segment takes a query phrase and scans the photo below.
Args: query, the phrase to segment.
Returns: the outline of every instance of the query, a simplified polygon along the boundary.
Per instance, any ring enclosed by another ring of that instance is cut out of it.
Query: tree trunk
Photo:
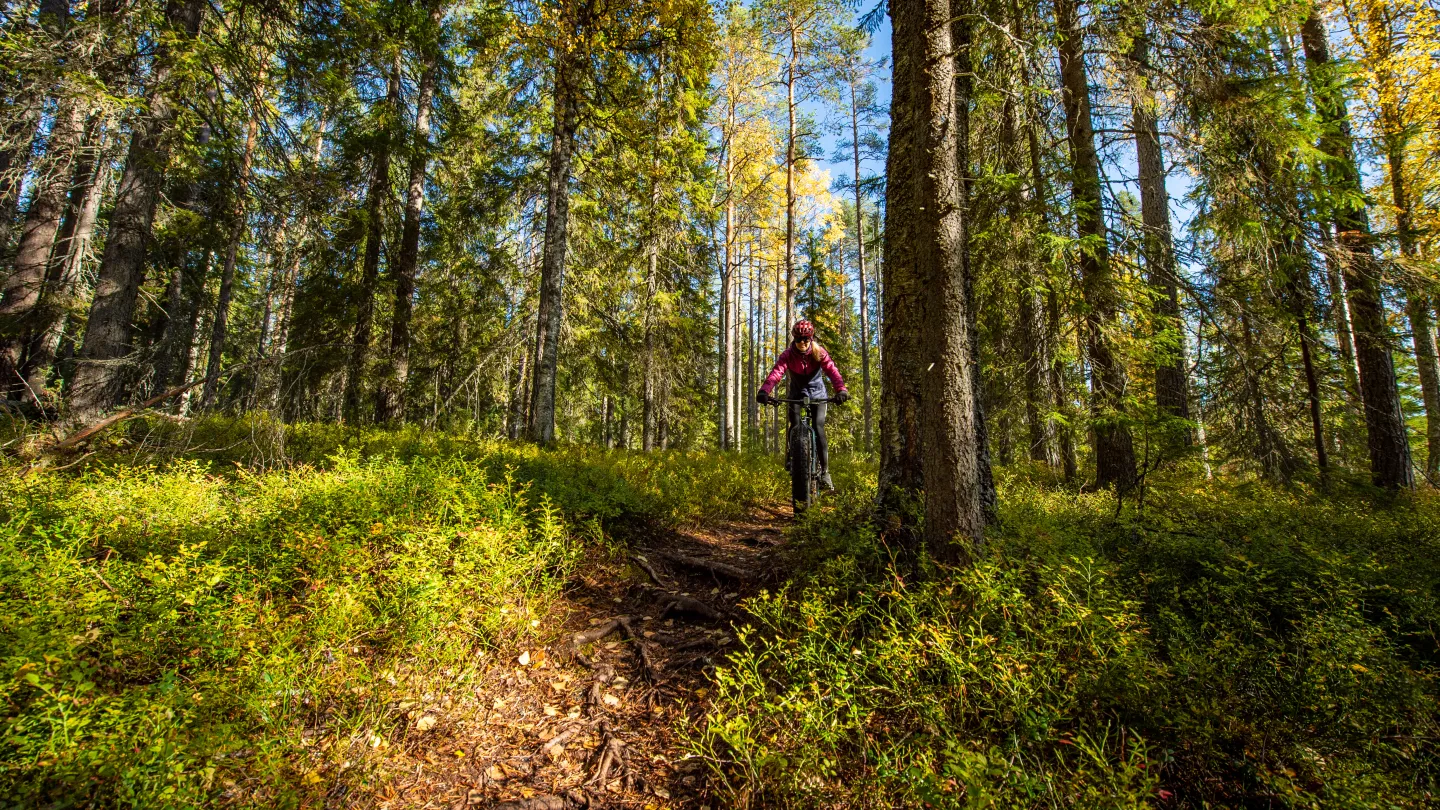
[[[344,397],[344,412],[347,419],[358,421],[360,415],[362,378],[368,361],[384,221],[383,208],[390,195],[390,166],[394,137],[393,131],[386,129],[379,137],[372,160],[366,203],[366,239],[355,326],[352,337]],[[387,90],[388,122],[398,119],[400,111],[400,67],[397,58],[390,71]]]
[[[918,231],[913,202],[918,197],[919,166],[927,123],[920,120],[915,107],[924,100],[919,93],[924,80],[924,44],[919,41],[923,28],[921,0],[890,0],[890,15],[898,30],[891,41],[907,44],[894,50],[892,61],[891,126],[886,166],[886,206],[883,238],[881,343],[884,360],[881,366],[879,501],[880,510],[899,522],[924,491],[920,432],[921,392],[920,331],[924,325],[923,300],[927,292],[916,272],[916,240]],[[906,40],[897,35],[903,29]]]
[[[22,366],[26,342],[43,328],[40,305],[56,235],[59,230],[76,165],[83,144],[86,110],[78,98],[66,97],[60,100],[45,156],[36,168],[35,191],[18,241],[13,269],[0,296],[0,328],[5,336],[0,346],[0,383],[8,394],[23,392],[27,399],[38,396],[38,392],[27,392]]]
[[[221,274],[220,285],[212,327],[206,377],[201,400],[202,409],[208,410],[214,407],[218,394],[219,379],[227,335],[236,264],[239,250],[248,226],[248,199],[249,183],[258,129],[257,120],[253,111],[247,124],[246,139],[236,180],[235,198],[233,203],[229,237]]]
[[[724,227],[721,270],[719,279],[720,293],[718,319],[719,361],[717,378],[719,399],[718,430],[718,448],[723,451],[732,446],[729,402],[731,398],[729,367],[729,354],[731,347],[729,321],[731,309],[730,302],[731,280],[734,265],[735,217],[733,154],[735,126],[735,111],[733,103],[727,111],[728,131],[731,135],[731,143],[727,145],[723,169],[726,183],[726,197],[724,209]]]
[[[792,22],[789,27],[790,50],[786,68],[787,72],[785,82],[787,97],[787,132],[785,165],[786,181],[785,300],[785,322],[788,328],[796,322],[795,303],[795,212],[796,192],[795,181],[796,157],[795,74],[799,58],[797,26]]]
[[[33,144],[40,120],[42,106],[39,89],[32,85],[17,92],[18,100],[8,108],[12,118],[4,126],[0,149],[0,256],[4,256],[9,246],[25,178],[28,173]]]
[[[1086,347],[1092,370],[1092,427],[1094,434],[1098,485],[1127,489],[1136,479],[1136,464],[1131,434],[1125,421],[1124,404],[1127,382],[1123,359],[1117,357],[1110,333],[1120,328],[1118,293],[1110,259],[1102,203],[1099,161],[1094,142],[1087,67],[1084,62],[1083,33],[1075,0],[1056,0],[1056,12],[1059,35],[1059,56],[1067,132],[1073,164],[1073,198],[1079,240],[1079,259],[1083,298],[1086,306]]]
[[[872,431],[872,410],[870,396],[870,357],[865,245],[863,224],[864,220],[860,154],[858,89],[853,79],[850,85],[850,117],[854,182],[857,264],[859,291],[859,318],[861,345],[863,430],[862,448],[867,454],[873,446]]]
[[[29,355],[23,365],[29,389],[42,399],[46,394],[50,371],[55,362],[62,335],[80,285],[85,261],[90,249],[104,191],[101,177],[107,159],[107,135],[98,119],[87,137],[87,143],[78,156],[72,179],[66,213],[53,252],[46,285],[46,295],[39,312],[40,317]]]
[[[8,248],[15,215],[30,167],[34,142],[42,116],[45,95],[50,89],[34,78],[22,75],[23,86],[8,89],[5,95],[15,100],[6,110],[7,118],[0,143],[0,255]],[[46,47],[53,49],[59,55],[68,50],[65,38],[70,28],[70,0],[40,0],[37,18]],[[63,150],[63,144],[55,144],[56,135],[64,137],[63,128],[68,117],[67,108],[77,107],[74,99],[60,87],[62,97],[51,134],[51,144],[47,152],[52,156]],[[58,168],[50,159],[40,165],[36,197],[31,209],[42,200],[48,182],[53,182]],[[27,3],[20,14],[27,18],[31,8]]]
[[[643,374],[642,419],[642,449],[647,452],[656,449],[658,420],[657,385],[657,365],[655,333],[655,300],[658,290],[658,230],[653,225],[647,239],[646,254],[647,265],[646,280],[647,300],[645,306]],[[659,187],[657,182],[652,190],[652,218],[659,196]]]
[[[1040,268],[1036,267],[1032,278],[1035,284],[1046,282],[1044,301],[1039,301],[1041,290],[1036,289],[1037,305],[1043,307],[1038,334],[1044,341],[1044,351],[1035,352],[1044,396],[1037,403],[1037,410],[1042,407],[1067,417],[1071,415],[1066,390],[1063,359],[1058,349],[1061,335],[1059,297],[1054,283],[1044,279]],[[1023,53],[1018,61],[1021,81],[1025,95],[1025,134],[1029,158],[1031,212],[1042,233],[1053,233],[1049,217],[1050,194],[1045,175],[1039,138],[1041,115],[1037,108],[1030,64],[1031,54]],[[1078,475],[1071,421],[1046,418],[1046,433],[1053,435],[1052,452],[1047,453],[1047,458],[1054,458],[1052,465],[1062,467],[1065,481],[1071,481]],[[1025,37],[1024,20],[1017,1],[1010,0],[1010,14],[1017,36]]]
[[[896,127],[911,126],[913,182],[908,210],[915,220],[913,273],[926,293],[922,306],[926,335],[920,346],[922,363],[920,424],[925,505],[924,539],[931,556],[944,563],[966,563],[979,553],[985,525],[979,427],[969,272],[966,259],[966,212],[963,198],[965,137],[959,114],[968,108],[969,99],[957,97],[969,82],[957,81],[955,50],[969,46],[952,38],[952,6],[950,0],[895,0],[895,42],[908,44],[925,68],[914,78],[911,112]]]
[[[974,445],[977,455],[979,498],[985,521],[991,524],[998,523],[998,497],[992,470],[988,426],[985,414],[984,388],[980,370],[980,352],[977,314],[983,310],[976,304],[974,277],[970,271],[968,223],[962,229],[964,236],[959,243],[964,280],[966,339],[971,370]],[[959,204],[962,209],[962,221],[968,222],[971,179],[969,162],[970,134],[969,114],[974,72],[972,61],[973,31],[973,0],[951,0],[951,38],[955,68],[954,77],[956,98],[953,129],[956,142],[956,158],[959,180]]]
[[[1021,119],[1023,107],[1014,96],[1029,92],[1022,82],[1022,87],[1011,86],[1005,97],[1001,122],[1000,150],[1005,173],[1015,176],[1007,201],[1007,214],[1011,222],[1010,233],[1018,240],[1013,253],[1018,261],[1019,299],[1017,324],[1024,364],[1025,416],[1029,442],[1028,457],[1052,468],[1060,467],[1055,424],[1049,415],[1053,405],[1048,383],[1052,349],[1045,323],[1044,301],[1041,295],[1041,271],[1037,254],[1038,244],[1031,232],[1035,224],[1044,224],[1043,211],[1037,203],[1036,171],[1027,172],[1022,166],[1022,155],[1018,132],[1029,124]],[[1019,36],[1019,14],[1012,8],[1011,25]],[[1022,71],[1009,70],[1007,77],[1022,75]]]
[[[376,421],[382,423],[394,420],[404,420],[406,415],[406,388],[410,365],[411,324],[419,253],[420,221],[424,205],[424,185],[431,144],[431,109],[436,88],[438,54],[432,49],[427,55],[418,88],[413,149],[410,159],[406,203],[399,259],[395,274],[395,295],[389,349],[389,368],[383,376],[377,398]],[[430,0],[430,30],[438,32],[442,14],[441,1]]]
[[[162,38],[149,76],[146,114],[138,117],[132,133],[124,171],[110,216],[105,249],[97,276],[93,300],[71,390],[72,419],[81,422],[93,421],[121,400],[129,366],[131,323],[143,276],[156,205],[161,192],[169,156],[168,132],[177,114],[171,96],[174,70],[181,56],[175,47],[184,47],[197,36],[206,5],[200,0],[169,0],[166,11],[167,24],[179,37],[179,42]]]
[[[548,176],[546,216],[529,422],[530,439],[541,444],[553,444],[555,423],[555,393],[563,303],[563,287],[567,245],[568,191],[580,102],[578,83],[581,64],[577,55],[563,50],[556,58],[554,100],[554,120]]]
[[[1326,172],[1330,187],[1338,192],[1331,206],[1342,258],[1341,272],[1347,294],[1354,333],[1361,396],[1364,407],[1372,480],[1377,486],[1396,490],[1414,485],[1408,443],[1391,352],[1391,339],[1381,293],[1380,265],[1373,253],[1373,239],[1363,201],[1363,188],[1355,159],[1348,113],[1338,75],[1329,60],[1327,34],[1317,11],[1313,9],[1302,26],[1302,42],[1311,74],[1317,109],[1323,127],[1319,149],[1330,159]]]
[[[1144,237],[1142,247],[1148,283],[1152,289],[1154,322],[1151,338],[1157,344],[1153,349],[1155,355],[1154,382],[1156,405],[1161,413],[1175,420],[1189,420],[1184,328],[1179,305],[1178,281],[1170,220],[1163,152],[1159,137],[1155,94],[1151,85],[1147,34],[1141,32],[1135,39],[1130,58],[1133,66],[1135,87],[1132,108],[1133,127],[1135,132]],[[1165,441],[1174,449],[1191,445],[1190,428],[1184,425],[1167,425],[1164,429]]]

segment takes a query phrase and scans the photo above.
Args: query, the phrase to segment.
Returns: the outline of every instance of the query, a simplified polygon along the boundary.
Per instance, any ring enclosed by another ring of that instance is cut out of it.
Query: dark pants
[[[828,446],[824,427],[828,402],[809,404],[810,414],[816,433],[816,444],[815,449],[817,466],[819,470],[824,471],[828,470]],[[800,410],[803,406],[798,403],[790,403],[788,407],[788,424],[793,429],[800,416]]]

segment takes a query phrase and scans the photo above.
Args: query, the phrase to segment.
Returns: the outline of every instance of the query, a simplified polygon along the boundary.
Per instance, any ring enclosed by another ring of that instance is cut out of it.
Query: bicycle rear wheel
[[[812,461],[813,453],[809,431],[803,430],[798,425],[791,432],[790,450],[790,470],[792,482],[792,505],[797,513],[807,507],[811,501],[812,479]]]

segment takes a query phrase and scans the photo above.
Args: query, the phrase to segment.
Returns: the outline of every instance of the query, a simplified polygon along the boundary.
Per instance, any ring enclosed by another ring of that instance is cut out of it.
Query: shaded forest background
[[[914,338],[938,326],[904,313],[934,285],[890,276],[904,261],[914,207],[885,203],[904,144],[891,144],[883,80],[907,68],[866,57],[886,11],[815,0],[715,6],[698,2],[204,3],[198,2],[5,3],[0,191],[3,363],[7,401],[27,414],[79,424],[192,384],[157,405],[174,412],[269,410],[287,419],[459,426],[489,434],[634,447],[779,448],[773,417],[749,400],[797,317],[809,317],[861,395],[831,420],[837,448],[878,450],[882,377],[919,379]],[[1131,484],[1158,461],[1179,456],[1285,480],[1335,469],[1367,471],[1385,487],[1434,479],[1440,458],[1435,328],[1437,17],[1432,4],[1406,0],[1249,4],[974,3],[956,14],[954,62],[964,128],[960,179],[983,437],[998,464],[1029,457],[1065,476]],[[1190,217],[1177,231],[1175,186]]]

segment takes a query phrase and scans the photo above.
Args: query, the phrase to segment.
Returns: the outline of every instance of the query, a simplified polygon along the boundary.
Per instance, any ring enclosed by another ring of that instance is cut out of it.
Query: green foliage
[[[0,783],[1,806],[193,806],[221,801],[262,806],[298,806],[347,769],[363,779],[372,754],[403,734],[402,698],[436,683],[450,690],[474,676],[477,659],[535,630],[528,620],[544,613],[585,547],[602,543],[602,528],[640,520],[681,520],[732,514],[777,491],[778,464],[757,458],[723,466],[695,453],[638,454],[567,448],[549,451],[445,434],[346,430],[332,425],[279,426],[264,416],[186,426],[133,424],[129,441],[76,471],[0,475]],[[270,463],[268,472],[229,462]]]
[[[1432,803],[1440,764],[1429,741],[1437,732],[1436,549],[1440,534],[1440,505],[1429,495],[1389,506],[1248,488],[1190,489],[1183,480],[1162,485],[1142,513],[1115,518],[1112,496],[1056,494],[1018,477],[1002,487],[1002,523],[987,557],[972,568],[917,577],[867,521],[870,505],[862,490],[831,512],[811,512],[798,532],[807,573],[787,587],[749,602],[756,623],[743,636],[742,649],[718,675],[717,700],[705,724],[691,730],[691,746],[708,761],[731,801],[761,806],[1110,807],[1174,806],[1421,807]]]

